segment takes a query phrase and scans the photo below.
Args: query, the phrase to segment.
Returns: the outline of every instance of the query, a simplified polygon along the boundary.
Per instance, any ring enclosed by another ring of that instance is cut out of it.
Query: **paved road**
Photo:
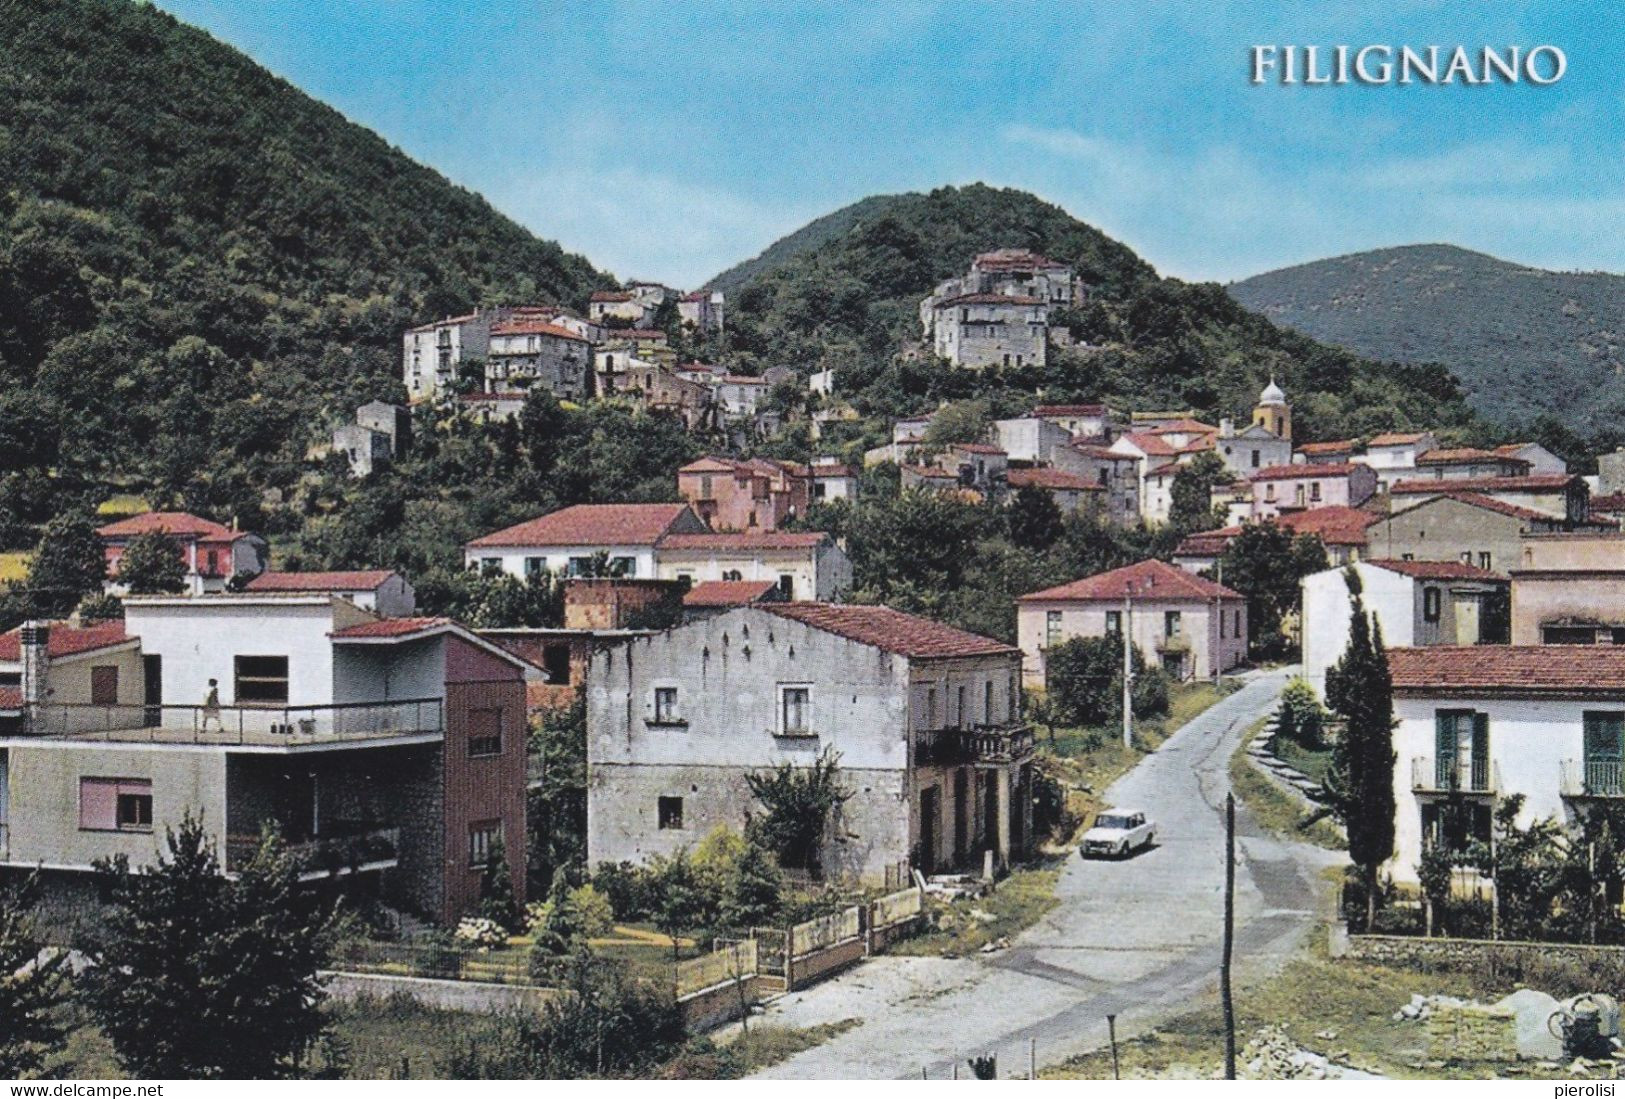
[[[1223,804],[1229,785],[1226,767],[1243,729],[1272,709],[1287,672],[1257,675],[1245,687],[1195,718],[1107,792],[1111,804],[1145,809],[1157,822],[1157,846],[1124,862],[1069,860],[1057,887],[1061,904],[1006,951],[967,959],[879,957],[844,975],[770,1004],[766,1019],[795,1026],[858,1017],[863,1024],[768,1070],[764,1075],[812,1079],[869,1078],[945,1077],[969,1055],[993,1051],[1002,1076],[1025,1074],[1032,1040],[1041,1066],[1106,1044],[1106,1014],[1119,1014],[1119,1034],[1132,1033],[1176,1013],[1215,987],[1222,938]],[[1313,919],[1320,892],[1313,868],[1325,859],[1267,836],[1240,809],[1236,958],[1239,972],[1280,961],[1295,950]]]

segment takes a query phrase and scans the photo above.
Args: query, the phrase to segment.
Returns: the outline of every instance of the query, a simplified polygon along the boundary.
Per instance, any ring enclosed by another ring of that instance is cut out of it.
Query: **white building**
[[[843,499],[856,501],[859,490],[859,471],[834,458],[820,457],[814,459],[810,469],[812,480],[812,499],[816,502]]]
[[[1379,434],[1367,442],[1364,454],[1353,456],[1352,461],[1369,466],[1377,473],[1378,491],[1386,492],[1394,482],[1414,477],[1418,458],[1424,453],[1438,448],[1437,440],[1430,431],[1416,432],[1391,432]]]
[[[505,572],[520,579],[546,571],[555,575],[576,576],[589,572],[596,553],[606,554],[609,566],[623,577],[656,578],[656,544],[668,533],[706,533],[705,523],[684,503],[649,504],[576,505],[476,538],[465,546],[465,567]]]
[[[1625,647],[1605,646],[1494,646],[1393,649],[1388,654],[1394,694],[1396,853],[1386,869],[1397,882],[1415,883],[1424,845],[1441,842],[1459,851],[1475,840],[1487,841],[1494,807],[1505,797],[1520,793],[1525,799],[1517,821],[1524,826],[1546,817],[1570,823],[1594,807],[1617,804],[1625,794]]]
[[[1363,606],[1376,618],[1385,645],[1391,648],[1474,645],[1504,639],[1504,613],[1509,581],[1504,576],[1457,561],[1368,560],[1307,575],[1302,581],[1302,656],[1304,677],[1324,696],[1326,670],[1340,660],[1348,646],[1352,606],[1345,573],[1350,568],[1359,576]]]
[[[678,301],[677,308],[680,319],[701,334],[722,333],[725,323],[725,301],[723,292],[701,290],[684,295]]]
[[[1042,464],[1054,464],[1059,451],[1072,445],[1075,436],[1069,431],[1051,420],[1032,415],[995,421],[991,429],[992,442],[1006,452],[1011,461]]]
[[[833,600],[852,590],[853,574],[850,560],[830,536],[822,532],[747,531],[729,532],[669,533],[661,536],[655,547],[656,575],[662,579],[685,579],[691,582],[773,580],[786,600]]]
[[[408,329],[403,336],[403,378],[409,397],[413,402],[438,399],[449,394],[465,361],[484,359],[488,353],[490,328],[493,322],[507,319],[511,310],[497,309],[453,317]]]

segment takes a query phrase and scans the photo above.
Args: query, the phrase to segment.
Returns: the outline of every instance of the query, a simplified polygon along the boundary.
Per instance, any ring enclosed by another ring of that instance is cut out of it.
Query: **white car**
[[[1155,825],[1144,812],[1130,809],[1112,808],[1100,812],[1092,825],[1082,838],[1079,850],[1082,857],[1102,856],[1127,857],[1131,852],[1152,845],[1155,835]]]

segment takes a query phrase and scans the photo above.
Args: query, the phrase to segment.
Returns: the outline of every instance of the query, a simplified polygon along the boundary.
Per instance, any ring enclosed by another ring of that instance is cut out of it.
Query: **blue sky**
[[[817,216],[866,195],[980,181],[1032,190],[1129,245],[1168,275],[1222,281],[1347,251],[1444,240],[1540,267],[1625,270],[1625,11],[1613,4],[1427,3],[1160,4],[1148,13],[1121,3],[714,3],[705,1],[550,4],[500,0],[462,6],[428,0],[160,0],[163,8],[207,30],[490,201],[520,222],[618,274],[692,286]],[[1555,86],[1250,86],[1247,49],[1254,44],[1558,45],[1568,54],[1568,74]]]

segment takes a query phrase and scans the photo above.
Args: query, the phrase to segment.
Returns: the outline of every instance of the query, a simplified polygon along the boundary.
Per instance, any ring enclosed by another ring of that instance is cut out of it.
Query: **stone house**
[[[690,326],[702,335],[723,332],[725,322],[725,300],[723,292],[699,290],[683,295],[677,302],[678,315],[682,322]]]
[[[1566,474],[1547,474],[1512,477],[1497,477],[1462,479],[1413,478],[1394,482],[1388,489],[1395,508],[1445,493],[1467,492],[1485,496],[1573,524],[1586,523],[1589,518],[1589,489],[1582,477]]]
[[[1141,517],[1141,458],[1106,446],[1075,441],[1071,446],[1054,452],[1054,468],[1094,481],[1106,490],[1103,515],[1114,525],[1128,526]]]
[[[678,417],[690,433],[716,427],[717,413],[715,395],[712,386],[684,376],[661,363],[646,360],[614,350],[601,350],[595,355],[596,395],[604,399],[623,398],[656,413],[667,413]]]
[[[1512,643],[1522,645],[1551,644],[1625,644],[1625,531],[1605,531],[1525,533],[1521,538],[1521,551],[1511,566]]]
[[[1625,447],[1618,447],[1615,451],[1601,454],[1597,458],[1599,484],[1598,495],[1617,495],[1625,492]]]
[[[1115,416],[1109,408],[1102,404],[1042,404],[1034,407],[1030,415],[1034,418],[1046,421],[1069,432],[1075,439],[1097,441],[1107,446],[1119,431]]]
[[[1457,562],[1368,560],[1349,565],[1361,579],[1363,605],[1379,622],[1385,646],[1390,648],[1446,645],[1458,646],[1505,642],[1507,579],[1502,575]],[[1348,647],[1351,607],[1344,568],[1334,568],[1308,575],[1302,581],[1302,664],[1304,677],[1324,696],[1326,670],[1340,659]]]
[[[992,366],[1018,367],[1046,365],[1048,303],[1042,298],[990,293],[976,293],[949,298],[936,304],[933,310],[933,352],[953,365],[979,369]]]
[[[1625,793],[1625,648],[1612,646],[1512,646],[1394,649],[1388,652],[1394,699],[1396,855],[1385,868],[1397,882],[1416,883],[1416,867],[1426,846],[1442,843],[1459,852],[1475,841],[1488,841],[1495,806],[1514,793],[1525,798],[1517,819],[1522,827],[1549,816],[1569,823],[1598,807],[1615,804]]]
[[[359,424],[352,423],[340,425],[332,431],[331,444],[332,450],[344,456],[348,463],[351,476],[358,479],[368,477],[377,469],[389,464],[393,458],[393,447],[390,439],[387,435]]]
[[[924,337],[930,341],[937,333],[938,307],[949,300],[970,295],[994,295],[1030,298],[1064,310],[1086,299],[1087,291],[1070,266],[1025,249],[1009,248],[980,254],[974,258],[967,273],[941,282],[919,305],[919,314]]]
[[[1341,566],[1365,557],[1369,539],[1367,531],[1383,517],[1372,512],[1357,508],[1325,507],[1303,511],[1283,512],[1268,521],[1296,535],[1312,535],[1320,540],[1332,565]],[[1243,532],[1243,524],[1236,524],[1215,530],[1195,533],[1182,540],[1173,554],[1173,563],[1188,571],[1201,573],[1214,569],[1231,541]]]
[[[594,656],[588,705],[588,861],[639,861],[693,847],[716,827],[741,832],[749,818],[764,811],[749,790],[748,777],[782,765],[810,766],[826,751],[838,760],[838,778],[851,795],[828,825],[820,861],[825,877],[878,884],[920,870],[980,869],[984,851],[1005,865],[1031,849],[1032,734],[1020,715],[1019,653],[1008,645],[884,607],[770,602],[736,608]]]
[[[1366,529],[1370,556],[1396,560],[1456,561],[1505,574],[1520,563],[1524,534],[1567,529],[1563,521],[1546,513],[1511,504],[1495,498],[1468,491],[1453,491],[1406,503],[1403,497],[1395,497],[1395,508],[1386,516],[1377,516]]]
[[[1284,465],[1265,469],[1251,475],[1249,479],[1253,487],[1253,518],[1259,519],[1271,518],[1286,511],[1327,507],[1358,508],[1375,494],[1377,483],[1376,473],[1369,467],[1361,464],[1345,463],[1334,465]]]
[[[1097,481],[1058,469],[1040,467],[1010,468],[1006,474],[1006,484],[1012,495],[1024,488],[1032,488],[1047,493],[1065,516],[1092,510],[1104,516],[1108,489]]]
[[[498,393],[489,391],[459,395],[458,406],[462,413],[476,422],[486,424],[509,421],[517,418],[523,409],[526,397],[525,391]]]
[[[269,554],[268,543],[258,535],[234,530],[216,522],[183,512],[147,512],[98,527],[97,533],[103,544],[108,576],[106,587],[110,593],[123,595],[126,590],[117,577],[119,562],[126,547],[137,537],[152,532],[164,533],[176,543],[185,567],[186,590],[193,594],[220,592],[235,578],[247,579],[266,570]]]
[[[409,329],[403,334],[403,381],[411,401],[436,400],[450,394],[464,363],[486,359],[488,353],[491,324],[508,318],[513,311],[503,308],[447,318]]]
[[[763,378],[730,374],[722,377],[716,385],[716,396],[723,418],[730,421],[754,421],[758,416],[765,401],[767,386]]]
[[[486,389],[495,392],[525,391],[535,387],[545,388],[560,400],[579,400],[588,395],[592,362],[592,345],[573,331],[538,319],[515,318],[492,325],[485,369]]]
[[[936,465],[927,466],[923,465],[904,464],[899,467],[901,491],[915,490],[939,492],[959,492],[962,487],[957,473]]]
[[[1516,442],[1497,446],[1493,450],[1498,455],[1521,460],[1529,464],[1528,474],[1561,474],[1570,472],[1566,461],[1540,444],[1531,442]]]
[[[812,498],[815,502],[841,499],[856,500],[859,492],[859,471],[835,458],[825,457],[815,457],[810,468],[812,487]]]
[[[658,311],[672,291],[653,284],[617,291],[594,291],[589,298],[588,317],[592,322],[606,326],[610,322],[618,322],[638,328],[647,328],[654,325]]]
[[[333,595],[231,595],[129,598],[124,628],[134,646],[116,674],[116,696],[104,694],[106,649],[91,659],[90,698],[79,700],[73,663],[56,664],[46,624],[32,623],[19,634],[21,717],[11,734],[0,736],[0,865],[19,868],[48,867],[46,886],[65,908],[92,908],[95,861],[123,854],[137,868],[154,862],[158,837],[188,814],[202,817],[224,871],[235,872],[257,847],[262,826],[273,821],[292,846],[306,881],[337,879],[440,922],[453,922],[478,902],[480,877],[499,840],[504,844],[517,895],[524,899],[525,837],[524,663],[444,619],[381,618]]]
[[[778,530],[789,521],[805,514],[812,498],[812,474],[806,465],[763,458],[743,460],[709,455],[679,468],[677,475],[678,492],[713,531]]]
[[[1121,637],[1126,613],[1130,638],[1148,663],[1158,664],[1176,681],[1215,676],[1246,661],[1248,625],[1246,600],[1238,592],[1155,559],[1024,595],[1017,600],[1018,642],[1023,655],[1022,672],[1027,685],[1041,688],[1047,683],[1046,654],[1050,648],[1074,637]]]

